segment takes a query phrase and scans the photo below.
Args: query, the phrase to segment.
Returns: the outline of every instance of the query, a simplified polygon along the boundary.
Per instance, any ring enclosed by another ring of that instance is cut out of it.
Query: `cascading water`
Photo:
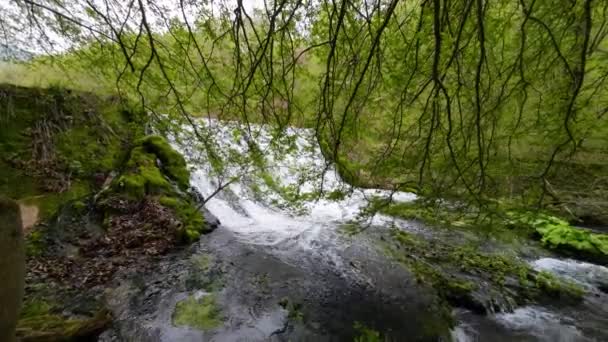
[[[549,272],[566,278],[582,286],[587,292],[583,302],[575,309],[568,307],[562,307],[549,303],[545,306],[533,305],[517,308],[512,312],[500,313],[490,317],[478,317],[466,312],[457,312],[462,322],[453,332],[454,339],[458,341],[481,341],[491,339],[495,341],[560,341],[564,342],[577,341],[605,341],[608,337],[608,296],[606,292],[608,285],[608,268],[594,264],[567,259],[544,258],[531,261],[531,266],[539,271]]]
[[[228,168],[223,170],[223,177],[227,179],[233,176],[241,177],[239,181],[231,184],[220,193],[209,200],[206,204],[207,209],[220,219],[224,227],[234,231],[239,237],[252,244],[275,245],[299,237],[300,242],[305,245],[315,236],[358,218],[361,209],[366,206],[370,198],[392,196],[394,201],[410,201],[416,198],[415,194],[375,189],[360,189],[347,187],[339,178],[333,168],[326,166],[323,156],[314,139],[312,132],[302,129],[288,129],[283,138],[290,146],[273,149],[271,135],[264,127],[252,125],[250,129],[254,130],[255,143],[264,156],[265,175],[253,174],[253,168],[244,170],[242,166]],[[213,193],[219,185],[204,150],[177,144],[176,147],[189,157],[194,169],[191,183],[205,198]],[[246,154],[248,147],[246,140],[234,132],[246,129],[233,122],[206,121],[207,129],[212,130],[218,145],[218,150],[234,154]],[[299,202],[295,204],[284,199],[280,193],[270,188],[274,183],[284,189],[299,189],[300,194],[311,194],[314,199]],[[346,192],[341,200],[330,200],[318,196],[314,191],[322,187],[325,194],[337,191]],[[400,221],[381,215],[376,215],[369,224],[376,225]]]
[[[206,202],[206,208],[221,221],[223,229],[231,230],[241,242],[265,247],[275,255],[293,264],[299,263],[304,255],[331,265],[338,271],[353,267],[341,261],[340,253],[346,246],[339,238],[338,229],[360,218],[360,213],[371,198],[392,196],[393,201],[410,201],[416,198],[414,194],[381,190],[351,188],[342,183],[334,170],[327,166],[312,132],[305,129],[288,128],[279,140],[273,140],[271,132],[262,126],[251,125],[247,128],[236,123],[208,120],[203,123],[213,135],[217,150],[226,158],[246,155],[251,146],[241,133],[247,130],[252,132],[251,137],[263,158],[263,173],[246,162],[236,164],[214,165],[206,150],[200,146],[180,142],[179,138],[174,140],[174,146],[186,155],[193,170],[191,182],[204,198],[212,195],[223,184],[239,177]],[[605,291],[608,286],[608,269],[601,266],[569,260],[545,258],[531,261],[534,268],[570,278],[586,287],[589,292],[583,307],[590,312],[572,314],[553,307],[529,306],[518,308],[509,313],[501,313],[487,317],[477,317],[466,312],[459,312],[455,315],[462,322],[453,330],[452,339],[459,341],[509,340],[572,341],[600,340],[608,335],[601,328],[608,328],[608,309]],[[375,215],[368,224],[377,227],[398,227],[402,229],[425,229],[401,220],[382,215]],[[330,199],[315,192],[321,188],[326,195],[338,191],[344,196]],[[298,194],[301,200],[294,201],[286,199],[285,193]],[[597,316],[590,318],[589,313]]]

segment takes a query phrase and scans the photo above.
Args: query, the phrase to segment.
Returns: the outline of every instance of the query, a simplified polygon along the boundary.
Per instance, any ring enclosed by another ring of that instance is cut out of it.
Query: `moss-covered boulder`
[[[25,262],[25,255],[21,221],[19,208],[18,204],[11,200],[0,196],[0,274],[2,274],[2,281],[0,284],[0,341],[14,341],[15,337],[15,330],[19,313],[24,290]]]
[[[209,230],[202,214],[194,200],[186,191],[189,187],[190,174],[183,156],[173,149],[164,137],[152,135],[137,140],[131,150],[123,172],[113,183],[105,197],[109,198],[118,196],[132,202],[137,202],[149,197],[153,198],[166,208],[172,211],[181,224],[176,233],[181,241],[186,242],[194,241],[203,233]]]
[[[139,140],[138,142],[147,152],[155,155],[161,163],[161,166],[165,174],[175,182],[183,190],[189,187],[190,174],[187,168],[186,162],[182,155],[175,151],[164,137],[152,135]]]
[[[189,186],[189,181],[190,175],[185,160],[178,152],[174,150],[164,138],[159,136],[148,136],[135,141],[135,146],[131,150],[128,161],[124,172],[115,184],[116,189],[136,199],[140,199],[145,195],[156,195],[164,193],[169,193],[174,191],[170,181],[173,181],[177,186],[178,190],[186,190]]]

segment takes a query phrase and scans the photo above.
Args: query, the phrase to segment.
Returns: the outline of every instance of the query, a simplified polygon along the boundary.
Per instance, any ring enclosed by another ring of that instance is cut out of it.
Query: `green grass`
[[[98,94],[110,94],[112,84],[104,78],[87,71],[83,68],[77,67],[62,67],[58,64],[53,64],[49,62],[31,64],[7,62],[0,61],[0,84],[5,83],[19,86],[35,88],[61,88],[66,87],[75,90],[90,92],[94,92]]]

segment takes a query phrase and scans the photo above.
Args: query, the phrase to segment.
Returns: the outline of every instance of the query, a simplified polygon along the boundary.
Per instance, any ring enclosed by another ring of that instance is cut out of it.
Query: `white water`
[[[587,291],[590,291],[595,293],[599,291],[598,287],[603,284],[608,286],[608,268],[590,263],[567,259],[542,258],[535,261],[531,264],[534,268],[540,271],[547,271],[558,275],[568,279],[586,288]]]
[[[489,335],[500,340],[563,342],[588,341],[605,341],[608,325],[608,296],[598,288],[608,285],[608,268],[593,264],[569,259],[541,258],[530,263],[533,268],[539,271],[549,272],[572,281],[583,287],[587,292],[582,304],[577,308],[561,307],[546,307],[531,305],[518,308],[508,313],[500,313],[489,317],[489,320],[477,319],[465,320],[452,331],[452,339],[459,342],[482,341],[487,340],[479,336]]]
[[[524,332],[543,341],[577,341],[584,340],[582,333],[574,326],[574,322],[568,318],[558,314],[552,313],[541,307],[531,306],[528,306],[515,309],[513,313],[503,313],[496,315],[495,319],[502,325],[513,331],[520,332]]]
[[[275,183],[282,187],[299,187],[303,193],[312,192],[322,187],[325,194],[338,190],[347,193],[342,200],[331,200],[323,196],[293,204],[271,189],[250,166],[228,167],[222,173],[229,175],[220,180],[210,165],[205,149],[200,146],[174,143],[175,147],[186,156],[193,168],[191,183],[206,198],[216,191],[218,184],[227,182],[231,177],[238,177],[238,181],[232,183],[206,203],[206,208],[222,222],[222,228],[232,230],[238,238],[250,244],[273,246],[281,244],[283,248],[304,250],[331,259],[338,267],[342,264],[335,253],[326,248],[328,240],[334,241],[337,228],[360,218],[359,213],[373,197],[391,197],[395,201],[411,201],[416,198],[415,194],[382,190],[350,188],[341,181],[332,167],[327,167],[312,132],[304,129],[288,129],[281,143],[273,142],[271,133],[263,126],[251,126],[252,136],[266,159],[267,170]],[[513,312],[494,315],[490,319],[508,332],[511,337],[525,336],[525,340],[552,341],[583,341],[587,340],[575,325],[574,319],[562,312],[557,313],[540,306],[525,306],[517,309]],[[598,285],[608,283],[608,269],[601,266],[569,260],[543,258],[530,263],[535,269],[549,272],[568,278],[581,284],[590,292],[599,294]],[[225,157],[232,155],[246,155],[248,145],[242,137],[245,128],[235,123],[204,121],[205,125],[212,131],[218,145],[217,151]],[[482,341],[484,333],[483,329],[470,323],[464,322],[453,330],[452,338],[457,341]],[[369,224],[380,226],[396,226],[406,229],[414,229],[404,221],[381,215],[375,215]],[[600,314],[606,311],[602,308],[597,308]],[[339,248],[334,244],[333,249]]]
[[[341,181],[332,167],[326,167],[325,161],[313,135],[309,130],[289,128],[277,148],[278,142],[273,142],[271,133],[264,126],[252,125],[253,139],[263,153],[267,167],[267,172],[278,186],[295,189],[299,187],[301,193],[312,193],[322,187],[325,196],[295,203],[286,200],[278,193],[270,188],[259,175],[253,174],[254,170],[253,166],[227,167],[224,171],[224,184],[231,177],[238,177],[239,181],[233,183],[206,203],[206,208],[222,222],[222,226],[231,230],[248,243],[264,245],[275,245],[290,240],[297,239],[302,247],[313,248],[312,241],[342,225],[358,219],[361,209],[368,205],[368,200],[374,197],[385,197],[392,196],[393,201],[410,201],[416,198],[415,194],[375,189],[352,189]],[[194,167],[191,183],[205,198],[213,193],[220,183],[208,161],[207,155],[201,147],[176,145],[190,160]],[[225,155],[245,155],[248,149],[248,145],[242,134],[247,129],[233,122],[205,121],[219,143],[217,151]],[[403,221],[376,214],[368,224],[379,225],[394,224],[403,225]],[[346,193],[342,200],[329,200],[326,196],[334,191]],[[256,197],[255,186],[264,195]]]

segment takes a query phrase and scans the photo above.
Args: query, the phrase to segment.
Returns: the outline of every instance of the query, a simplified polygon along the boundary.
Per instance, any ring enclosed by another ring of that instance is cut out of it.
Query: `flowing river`
[[[266,341],[341,341],[364,335],[359,341],[381,341],[373,338],[376,330],[391,341],[424,340],[437,318],[432,292],[417,283],[409,272],[385,255],[374,244],[385,238],[387,229],[395,227],[424,236],[434,234],[432,229],[416,223],[377,214],[368,219],[360,215],[370,198],[392,196],[393,201],[402,202],[415,200],[415,194],[380,190],[351,188],[340,180],[333,168],[327,166],[311,131],[290,128],[280,142],[272,141],[272,134],[260,126],[250,126],[253,138],[263,157],[264,172],[245,166],[213,165],[204,149],[186,139],[175,139],[174,146],[186,156],[193,170],[191,183],[205,199],[234,176],[240,177],[210,199],[204,207],[221,223],[216,231],[203,237],[192,254],[212,258],[214,266],[205,267],[206,280],[213,282],[215,275],[221,274],[221,286],[212,288],[225,322],[221,326],[208,330],[177,326],[170,321],[176,303],[190,296],[201,297],[211,292],[188,262],[167,260],[156,275],[151,275],[147,282],[158,284],[158,288],[140,296],[139,309],[125,308],[120,298],[127,298],[131,290],[116,293],[115,313],[124,321],[120,334],[136,339],[167,341]],[[460,341],[608,341],[608,269],[602,266],[554,257],[550,255],[527,260],[535,269],[550,272],[578,283],[588,290],[585,299],[574,307],[547,303],[517,307],[511,311],[479,315],[463,309],[455,309],[456,326],[438,339]],[[244,155],[250,146],[235,123],[205,121],[219,145],[215,148],[226,157]],[[357,220],[364,220],[365,233],[352,235],[343,232]],[[321,188],[324,194],[341,193],[332,199],[315,192]],[[299,200],[288,199],[293,192],[299,194]]]

